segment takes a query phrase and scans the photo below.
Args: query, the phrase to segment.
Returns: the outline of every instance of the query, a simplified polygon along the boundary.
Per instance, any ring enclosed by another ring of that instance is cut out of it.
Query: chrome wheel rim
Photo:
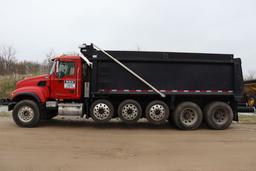
[[[18,111],[18,116],[19,120],[21,120],[23,122],[27,123],[33,120],[34,116],[34,112],[32,108],[29,106],[25,106],[21,107]]]
[[[164,106],[159,104],[154,104],[156,105],[151,106],[149,111],[149,115],[151,119],[155,121],[159,121],[163,120],[166,114],[166,110]]]
[[[181,112],[180,119],[183,124],[188,126],[192,126],[193,125],[197,122],[198,118],[197,112],[193,109],[191,108],[187,108],[185,109]]]
[[[132,121],[130,120],[135,120],[139,113],[139,110],[137,106],[133,104],[127,104],[123,106],[122,109],[122,117],[127,120]]]
[[[93,113],[95,117],[99,120],[105,120],[109,117],[110,113],[110,109],[109,106],[104,103],[98,103],[98,104],[94,106]]]
[[[220,109],[216,109],[213,113],[213,118],[214,122],[220,125],[225,124],[228,120],[228,114],[226,110],[219,108]]]

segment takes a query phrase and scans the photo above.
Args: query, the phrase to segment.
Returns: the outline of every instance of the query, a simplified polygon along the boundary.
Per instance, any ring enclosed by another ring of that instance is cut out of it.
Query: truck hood
[[[46,81],[46,83],[49,79],[49,75],[47,74],[43,74],[45,75],[42,75],[31,77],[26,78],[17,82],[16,85],[16,89],[19,88],[29,86],[38,86],[38,83],[42,81]]]

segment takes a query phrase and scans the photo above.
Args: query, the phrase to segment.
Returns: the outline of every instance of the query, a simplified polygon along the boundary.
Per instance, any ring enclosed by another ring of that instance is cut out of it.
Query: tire
[[[232,122],[233,118],[233,112],[230,106],[227,104],[223,102],[214,102],[207,105],[204,110],[204,114],[205,120],[208,126],[212,129],[218,130],[222,130],[228,128]]]
[[[173,120],[176,126],[181,129],[184,130],[192,130],[196,129],[201,125],[203,118],[202,110],[201,109],[196,103],[190,102],[182,102],[182,103],[178,105],[178,106],[175,110],[173,116]]]
[[[148,121],[154,124],[161,124],[166,122],[167,119],[168,121],[169,115],[169,109],[168,105],[165,102],[157,100],[151,102],[147,105],[145,113],[146,113],[146,117]]]
[[[114,108],[111,102],[107,100],[101,99],[99,99],[92,103],[90,110],[90,115],[94,121],[99,122],[106,122],[110,120],[113,116],[114,112]]]
[[[142,110],[141,106],[137,101],[130,99],[124,101],[119,105],[118,110],[118,115],[121,120],[126,123],[134,123],[138,121],[141,118],[142,114]]]
[[[16,104],[12,113],[13,119],[16,124],[21,127],[35,127],[38,123],[40,119],[40,114],[38,105],[33,101],[31,100],[22,100]]]

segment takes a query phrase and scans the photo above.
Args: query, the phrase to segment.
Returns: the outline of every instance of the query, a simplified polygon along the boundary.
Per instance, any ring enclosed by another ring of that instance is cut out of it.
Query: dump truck
[[[91,118],[97,122],[107,122],[113,118],[118,118],[122,121],[128,124],[136,123],[140,118],[146,118],[151,124],[162,124],[169,121],[175,125],[180,129],[187,130],[197,129],[202,123],[206,123],[210,128],[218,130],[228,128],[233,120],[238,121],[237,105],[242,96],[243,84],[241,61],[239,58],[234,58],[232,54],[188,53],[145,51],[123,51],[103,50],[94,44],[84,45],[80,47],[81,55],[63,55],[54,58],[52,68],[48,74],[27,78],[17,82],[15,91],[11,92],[8,108],[12,113],[13,119],[18,126],[23,127],[36,127],[41,119],[51,119],[57,115],[72,116],[79,116],[83,118]]]

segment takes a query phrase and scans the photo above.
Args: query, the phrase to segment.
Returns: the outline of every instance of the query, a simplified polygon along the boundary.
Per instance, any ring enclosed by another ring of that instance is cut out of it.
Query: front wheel
[[[35,127],[38,123],[40,119],[39,107],[38,106],[34,101],[30,100],[22,100],[16,104],[12,113],[13,119],[16,124],[21,127]]]

